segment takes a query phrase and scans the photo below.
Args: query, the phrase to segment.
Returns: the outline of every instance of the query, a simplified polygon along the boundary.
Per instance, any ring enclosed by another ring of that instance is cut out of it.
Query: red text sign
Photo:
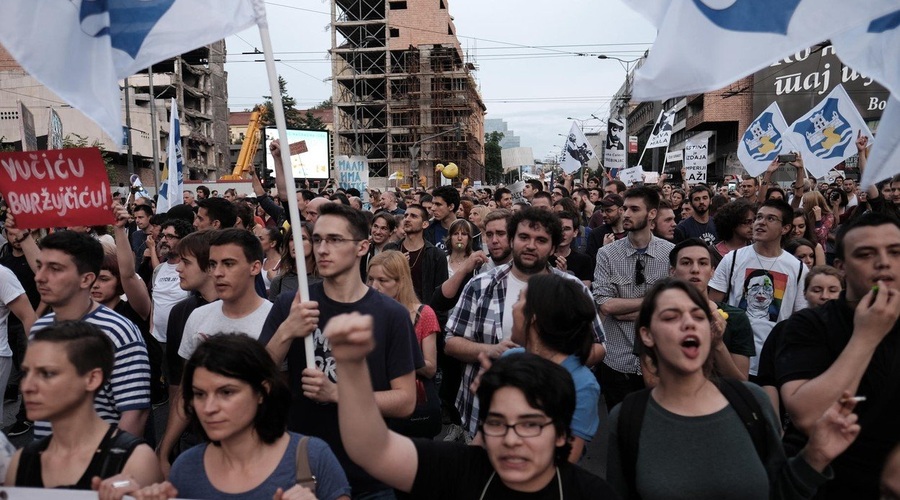
[[[51,227],[90,226],[109,224],[114,222],[111,206],[113,200],[105,165],[99,150],[95,148],[70,149],[24,152],[0,153],[0,190],[11,213],[15,215],[17,227],[27,229]]]

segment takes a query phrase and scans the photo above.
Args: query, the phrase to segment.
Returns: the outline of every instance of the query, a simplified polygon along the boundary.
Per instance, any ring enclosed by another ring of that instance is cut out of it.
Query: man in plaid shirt
[[[452,311],[446,327],[446,353],[465,363],[463,377],[456,399],[456,406],[460,413],[463,426],[471,438],[477,431],[478,400],[469,388],[479,369],[478,354],[483,353],[493,359],[498,357],[508,349],[516,346],[510,339],[512,327],[512,304],[526,285],[529,277],[536,274],[552,272],[580,282],[576,277],[548,267],[548,257],[554,253],[562,238],[562,228],[558,216],[554,213],[533,208],[526,208],[512,215],[508,223],[508,235],[514,261],[474,277],[464,288],[459,302]],[[597,363],[605,356],[604,337],[602,327],[598,316],[594,322],[595,344],[588,362],[589,366]],[[591,295],[585,286],[583,293]]]

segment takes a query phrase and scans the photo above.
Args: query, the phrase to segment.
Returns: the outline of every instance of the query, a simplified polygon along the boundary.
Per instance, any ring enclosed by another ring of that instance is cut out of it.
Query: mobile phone
[[[781,163],[788,163],[796,161],[797,157],[797,155],[793,153],[789,153],[791,154],[784,154],[778,155],[778,162]]]

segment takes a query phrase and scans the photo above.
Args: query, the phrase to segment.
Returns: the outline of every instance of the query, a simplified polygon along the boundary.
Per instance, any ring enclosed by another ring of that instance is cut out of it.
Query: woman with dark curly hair
[[[755,212],[754,204],[745,199],[738,199],[721,207],[713,219],[720,241],[713,246],[720,257],[724,257],[728,252],[742,248],[751,243],[752,237],[752,228]]]

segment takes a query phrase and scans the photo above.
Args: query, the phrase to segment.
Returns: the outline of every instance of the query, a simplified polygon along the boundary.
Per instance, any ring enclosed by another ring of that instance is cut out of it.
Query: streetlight
[[[613,99],[618,101],[616,108],[618,115],[622,117],[624,141],[627,149],[628,133],[628,119],[627,112],[623,114],[622,110],[627,107],[627,103],[630,103],[631,95],[632,73],[634,64],[643,59],[647,55],[634,59],[628,60],[617,57],[604,54],[597,55],[597,58],[603,60],[617,60],[626,72],[625,87],[623,95]],[[625,163],[624,168],[628,167],[627,157],[628,155],[626,151],[625,158]],[[612,119],[612,112],[610,117]]]

